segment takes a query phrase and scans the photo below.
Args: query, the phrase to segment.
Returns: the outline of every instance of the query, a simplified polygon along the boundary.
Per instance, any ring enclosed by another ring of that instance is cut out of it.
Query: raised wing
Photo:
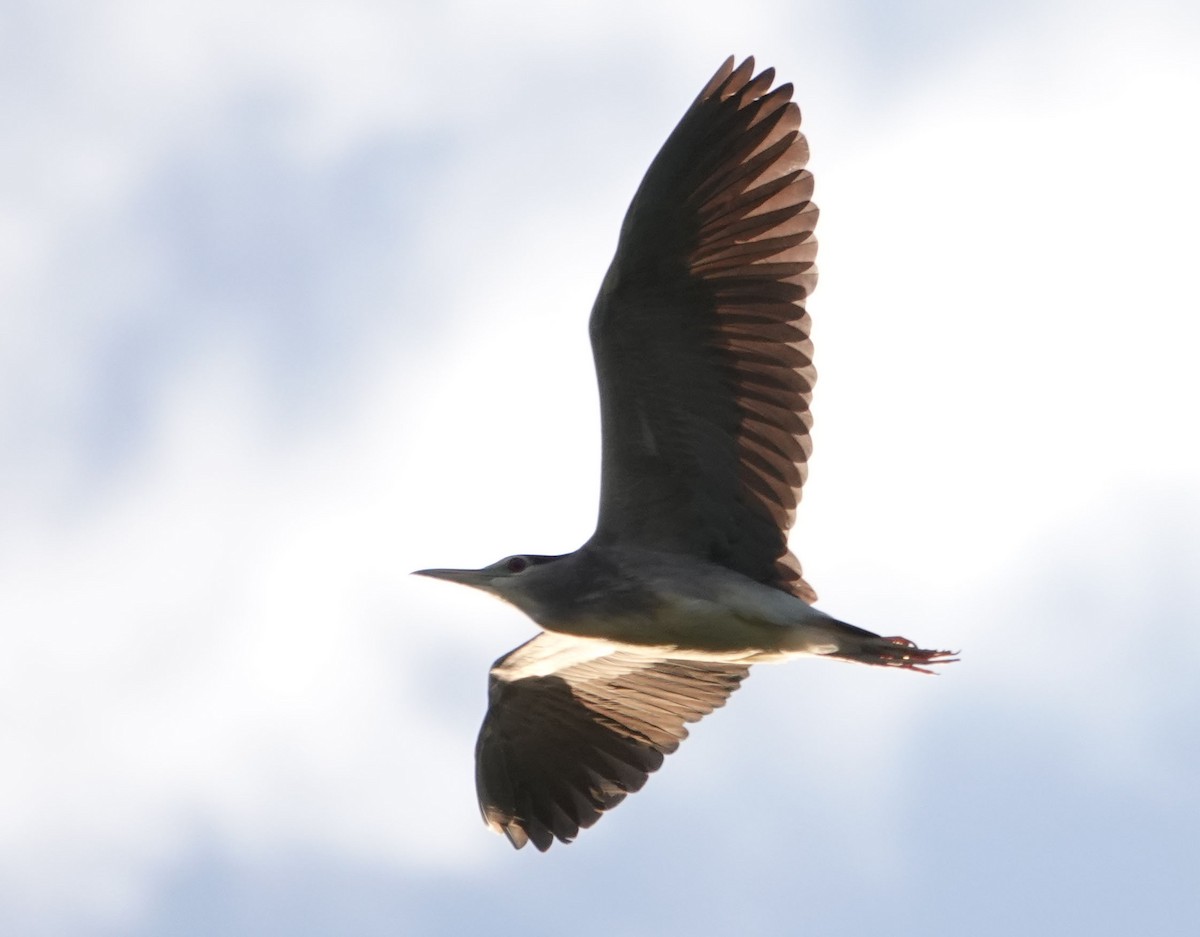
[[[497,661],[490,672],[489,707],[476,746],[477,791],[484,819],[492,829],[505,834],[517,849],[531,840],[539,851],[546,851],[556,839],[566,843],[643,784],[687,735],[683,724],[696,721],[722,704],[748,674],[749,665],[647,657],[607,643],[543,633]]]
[[[771,68],[753,78],[753,58],[734,69],[731,57],[709,82],[654,159],[625,217],[617,251],[593,309],[590,327],[599,383],[603,426],[602,493],[595,542],[633,544],[703,557],[814,602],[816,597],[786,545],[811,450],[809,401],[815,379],[804,299],[816,284],[812,175],[804,168],[809,153],[788,83],[769,92],[774,76]]]

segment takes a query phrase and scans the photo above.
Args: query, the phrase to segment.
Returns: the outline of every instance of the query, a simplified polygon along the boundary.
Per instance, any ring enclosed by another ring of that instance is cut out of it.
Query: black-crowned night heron
[[[815,377],[804,300],[816,284],[813,177],[804,167],[809,153],[789,83],[771,90],[773,69],[753,77],[753,58],[735,68],[730,57],[709,81],[652,163],[624,219],[616,252],[591,313],[590,330],[599,382],[603,438],[602,482],[597,529],[579,550],[562,556],[514,555],[480,570],[432,569],[420,573],[482,589],[515,605],[546,630],[494,663],[490,673],[489,706],[477,743],[477,790],[485,821],[519,848],[529,841],[544,852],[556,838],[566,843],[642,784],[686,735],[685,725],[721,706],[756,663],[808,654],[913,670],[952,659],[950,652],[927,650],[838,621],[811,606],[816,596],[786,544],[811,453],[809,401]]]

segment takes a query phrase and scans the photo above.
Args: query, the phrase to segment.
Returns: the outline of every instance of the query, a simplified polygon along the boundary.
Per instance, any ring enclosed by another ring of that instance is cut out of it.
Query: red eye
[[[528,559],[522,557],[516,556],[509,559],[506,565],[508,570],[513,573],[519,573],[525,570],[529,565]]]

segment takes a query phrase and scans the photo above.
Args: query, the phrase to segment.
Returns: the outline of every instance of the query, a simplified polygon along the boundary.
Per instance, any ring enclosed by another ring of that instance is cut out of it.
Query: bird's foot
[[[917,647],[914,642],[899,636],[880,637],[881,645],[878,649],[879,660],[869,662],[885,666],[898,667],[932,675],[937,672],[921,665],[933,665],[946,664],[958,661],[958,651],[930,650]]]
[[[900,636],[881,637],[873,634],[858,641],[842,641],[838,650],[833,652],[832,656],[851,661],[878,666],[896,667],[929,674],[936,673],[926,665],[948,664],[958,660],[957,651],[930,650],[917,647],[912,641]]]

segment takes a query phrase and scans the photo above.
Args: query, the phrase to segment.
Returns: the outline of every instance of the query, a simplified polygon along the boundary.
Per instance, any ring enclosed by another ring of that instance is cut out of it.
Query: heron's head
[[[511,603],[535,620],[540,620],[558,577],[553,566],[562,556],[520,554],[506,557],[482,569],[431,569],[417,570],[414,574],[463,584],[492,594]]]

